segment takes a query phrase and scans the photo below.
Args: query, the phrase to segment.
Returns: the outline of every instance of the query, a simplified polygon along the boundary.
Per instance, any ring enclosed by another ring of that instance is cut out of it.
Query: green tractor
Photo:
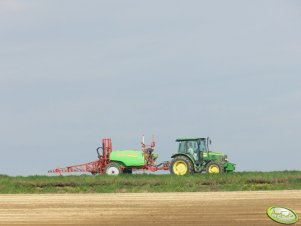
[[[207,138],[188,138],[178,139],[175,141],[179,143],[178,153],[171,155],[172,160],[170,166],[170,170],[171,174],[180,175],[184,175],[188,174],[206,172],[212,174],[216,174],[226,172],[233,172],[235,169],[235,164],[227,161],[227,155],[219,152],[213,152],[209,150],[209,144],[211,144],[211,141],[208,136]]]

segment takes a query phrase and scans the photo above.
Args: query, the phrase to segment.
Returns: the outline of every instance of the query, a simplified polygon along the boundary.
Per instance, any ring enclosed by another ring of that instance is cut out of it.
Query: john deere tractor
[[[226,172],[233,172],[235,169],[235,164],[228,162],[227,155],[219,152],[213,152],[209,150],[209,144],[211,144],[211,141],[209,137],[205,138],[185,138],[175,140],[179,143],[178,153],[171,155],[172,160],[170,166],[170,173],[178,175],[184,175],[188,174],[205,172],[215,174]]]

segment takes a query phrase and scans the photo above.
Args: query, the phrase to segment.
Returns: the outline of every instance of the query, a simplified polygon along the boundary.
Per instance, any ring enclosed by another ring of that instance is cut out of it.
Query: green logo
[[[267,214],[270,218],[276,222],[280,223],[285,224],[287,225],[296,223],[298,221],[298,217],[296,213],[292,210],[287,208],[281,207],[275,207],[275,206],[267,209]]]

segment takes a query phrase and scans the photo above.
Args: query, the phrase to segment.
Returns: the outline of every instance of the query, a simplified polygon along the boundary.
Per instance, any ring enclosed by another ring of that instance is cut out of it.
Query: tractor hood
[[[224,156],[224,153],[218,152],[214,152],[210,151],[209,153],[209,157],[210,155],[219,156]],[[206,157],[208,156],[208,152],[203,152],[203,156]]]
[[[203,154],[203,158],[207,160],[214,161],[227,161],[227,155],[223,154],[225,153],[217,152],[212,152],[210,151],[208,155],[208,152],[204,152]]]

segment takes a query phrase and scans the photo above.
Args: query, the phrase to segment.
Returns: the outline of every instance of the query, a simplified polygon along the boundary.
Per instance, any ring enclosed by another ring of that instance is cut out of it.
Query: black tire
[[[192,174],[194,172],[193,167],[193,165],[191,161],[188,157],[182,156],[176,156],[171,162],[169,169],[171,174],[178,175],[183,175]],[[186,171],[184,170],[181,171],[180,168],[178,171],[176,164],[180,164],[179,163],[186,165]]]
[[[124,168],[123,173],[126,174],[132,174],[132,168]]]
[[[123,172],[119,164],[115,162],[112,162],[108,164],[105,168],[105,173],[108,175],[112,176],[116,176],[122,174]]]
[[[206,166],[206,173],[212,174],[216,174],[223,173],[223,168],[220,163],[216,162],[212,161],[214,162],[209,162]]]

